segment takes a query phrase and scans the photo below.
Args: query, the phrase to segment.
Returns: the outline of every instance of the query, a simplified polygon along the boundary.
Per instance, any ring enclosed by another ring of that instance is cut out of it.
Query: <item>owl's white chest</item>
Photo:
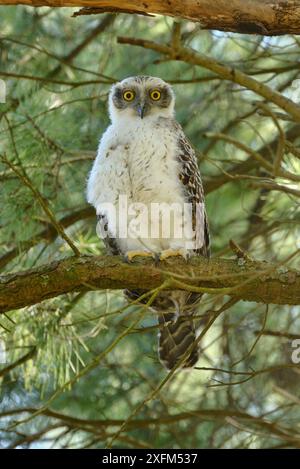
[[[182,197],[180,185],[178,179],[178,164],[175,153],[176,149],[176,136],[166,125],[162,126],[154,122],[149,124],[146,120],[136,119],[133,124],[128,124],[124,126],[110,126],[102,138],[95,163],[91,174],[92,184],[88,188],[88,197],[92,203],[96,204],[106,202],[113,202],[119,194],[126,194],[129,199],[135,202],[171,202],[176,197]]]
[[[103,136],[100,143],[97,156],[88,183],[88,201],[94,205],[98,214],[103,213],[103,207],[107,204],[112,204],[120,211],[120,196],[126,199],[127,204],[142,204],[150,209],[150,204],[184,204],[184,198],[183,187],[178,178],[179,170],[176,157],[177,137],[172,127],[157,121],[152,122],[147,120],[135,119],[133,123],[126,123],[126,126],[118,125],[113,125],[109,127]],[[118,242],[122,251],[133,249],[149,249],[160,250],[170,248],[170,240],[152,239],[150,233],[146,239],[137,239],[129,234]],[[111,222],[110,216],[106,210],[109,224]]]

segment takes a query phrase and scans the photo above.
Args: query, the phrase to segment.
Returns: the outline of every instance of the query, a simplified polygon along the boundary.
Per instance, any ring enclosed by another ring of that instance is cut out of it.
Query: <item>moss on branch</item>
[[[236,298],[260,303],[289,304],[293,305],[300,304],[300,271],[286,268],[277,264],[239,259],[216,259],[193,258],[187,262],[177,258],[164,261],[157,268],[152,261],[147,259],[139,259],[130,264],[124,263],[121,257],[115,256],[83,256],[67,258],[29,270],[0,276],[0,311],[3,312],[24,307],[38,303],[46,299],[72,292],[107,289],[143,289],[150,290],[156,288],[168,279],[168,289],[176,288],[218,294],[225,294]]]

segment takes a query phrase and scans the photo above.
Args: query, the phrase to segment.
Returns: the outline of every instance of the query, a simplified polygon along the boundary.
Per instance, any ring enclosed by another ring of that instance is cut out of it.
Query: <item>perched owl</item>
[[[194,151],[188,141],[181,127],[174,118],[175,97],[171,86],[158,77],[138,76],[125,79],[112,87],[109,97],[109,111],[111,123],[101,138],[96,159],[89,177],[87,191],[87,199],[96,209],[98,221],[97,227],[109,253],[113,255],[123,255],[130,263],[135,256],[151,256],[162,261],[170,256],[209,256],[209,233],[201,179]],[[193,367],[198,359],[195,324],[193,316],[201,295],[185,291],[161,291],[150,306],[158,313],[159,331],[159,358],[167,369],[178,367]],[[145,291],[125,291],[128,298],[137,300]],[[148,298],[140,301],[147,302]]]

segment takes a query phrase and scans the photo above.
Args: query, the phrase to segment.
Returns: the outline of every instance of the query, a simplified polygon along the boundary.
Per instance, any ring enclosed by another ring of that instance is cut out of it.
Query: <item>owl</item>
[[[136,256],[151,256],[158,262],[163,262],[171,256],[180,256],[187,259],[191,256],[201,256],[209,257],[209,232],[201,178],[195,154],[180,125],[174,118],[175,96],[171,86],[160,78],[145,76],[138,76],[125,79],[112,87],[109,96],[109,112],[111,123],[102,136],[98,148],[98,152],[88,179],[87,190],[87,201],[95,207],[98,221],[97,229],[110,255],[123,255],[128,262],[133,262]],[[159,333],[158,355],[161,362],[168,369],[193,367],[198,360],[197,333],[194,317],[201,295],[181,290],[161,291],[150,306],[157,313]],[[127,298],[146,303],[149,298],[140,299],[146,291],[141,289],[134,291],[124,291]]]

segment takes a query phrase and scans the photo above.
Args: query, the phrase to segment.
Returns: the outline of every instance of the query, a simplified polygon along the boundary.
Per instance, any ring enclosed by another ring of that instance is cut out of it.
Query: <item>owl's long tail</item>
[[[162,363],[168,370],[172,370],[174,367],[185,368],[193,367],[196,363],[199,357],[198,352],[198,345],[196,339],[196,330],[192,315],[182,316],[175,317],[174,313],[160,313],[158,319],[160,328],[159,337],[159,358]],[[184,355],[188,356],[183,360]]]

